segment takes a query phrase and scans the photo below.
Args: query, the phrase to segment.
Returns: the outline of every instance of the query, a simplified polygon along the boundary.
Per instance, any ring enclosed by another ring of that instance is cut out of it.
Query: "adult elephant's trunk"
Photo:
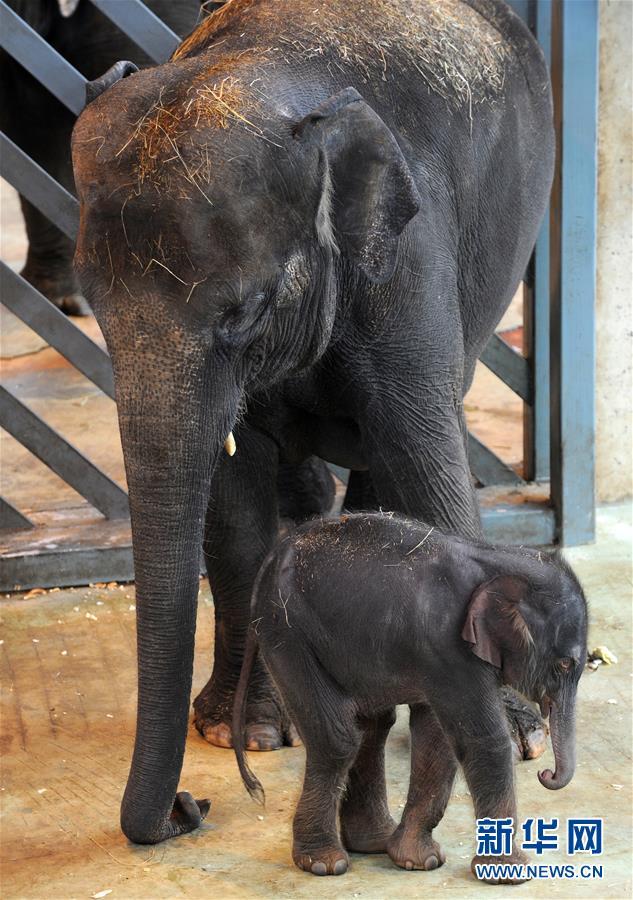
[[[154,843],[197,827],[209,804],[197,804],[185,793],[175,799],[184,753],[191,688],[202,529],[212,470],[232,422],[238,398],[219,391],[202,351],[174,352],[173,342],[170,347],[156,347],[123,360],[114,358],[119,416],[130,498],[136,586],[138,674],[138,714],[134,754],[121,812],[121,826],[128,839],[140,843]]]
[[[552,701],[550,709],[550,730],[555,759],[555,773],[548,769],[537,774],[542,785],[551,790],[555,790],[565,787],[573,778],[576,762],[575,727],[575,702],[576,692],[575,686],[563,692],[556,702]]]

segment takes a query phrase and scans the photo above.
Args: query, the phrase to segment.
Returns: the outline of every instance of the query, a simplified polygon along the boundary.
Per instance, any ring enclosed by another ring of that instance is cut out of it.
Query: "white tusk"
[[[230,431],[224,443],[224,448],[229,456],[233,456],[236,451],[236,443],[232,431]]]

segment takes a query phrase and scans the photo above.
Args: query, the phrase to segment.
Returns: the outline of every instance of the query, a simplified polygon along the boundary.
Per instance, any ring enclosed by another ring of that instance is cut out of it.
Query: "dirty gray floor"
[[[440,896],[466,898],[508,891],[521,897],[631,897],[631,505],[618,505],[600,510],[597,545],[567,551],[585,586],[591,605],[591,646],[603,643],[619,656],[619,664],[585,673],[580,685],[579,766],[573,783],[560,793],[548,792],[538,784],[536,774],[543,761],[524,763],[517,770],[520,817],[605,817],[604,854],[584,861],[603,864],[603,880],[533,882],[509,889],[476,884],[468,869],[475,841],[472,808],[463,782],[458,783],[445,818],[436,832],[449,857],[443,868],[429,873],[396,870],[386,856],[353,856],[351,869],[344,877],[320,879],[296,871],[290,860],[290,823],[303,768],[303,749],[252,755],[252,764],[267,790],[267,808],[261,811],[242,790],[231,752],[210,747],[191,728],[182,783],[198,797],[211,796],[213,803],[208,822],[196,833],[150,849],[130,845],[118,829],[118,808],[130,758],[135,712],[134,594],[131,586],[107,586],[12,596],[1,601],[3,674],[2,853],[2,893],[5,898],[83,898],[110,891],[110,898],[234,897],[245,898],[417,898],[432,890]],[[408,778],[408,742],[405,710],[401,712],[388,744],[389,800],[396,817],[402,809]],[[212,644],[212,607],[207,584],[202,582],[195,678],[196,688],[204,683]],[[556,852],[542,858],[547,863],[575,862]]]

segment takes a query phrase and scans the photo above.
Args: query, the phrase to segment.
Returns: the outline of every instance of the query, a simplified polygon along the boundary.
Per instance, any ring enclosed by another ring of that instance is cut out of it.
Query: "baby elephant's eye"
[[[557,665],[560,670],[564,672],[568,672],[572,668],[573,664],[573,660],[570,658],[563,658],[558,661]]]

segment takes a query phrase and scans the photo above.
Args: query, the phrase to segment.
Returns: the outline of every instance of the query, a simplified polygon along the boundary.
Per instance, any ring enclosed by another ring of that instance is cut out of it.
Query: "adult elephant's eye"
[[[558,661],[557,665],[560,671],[565,672],[570,671],[573,665],[573,660],[570,658],[563,658]]]

